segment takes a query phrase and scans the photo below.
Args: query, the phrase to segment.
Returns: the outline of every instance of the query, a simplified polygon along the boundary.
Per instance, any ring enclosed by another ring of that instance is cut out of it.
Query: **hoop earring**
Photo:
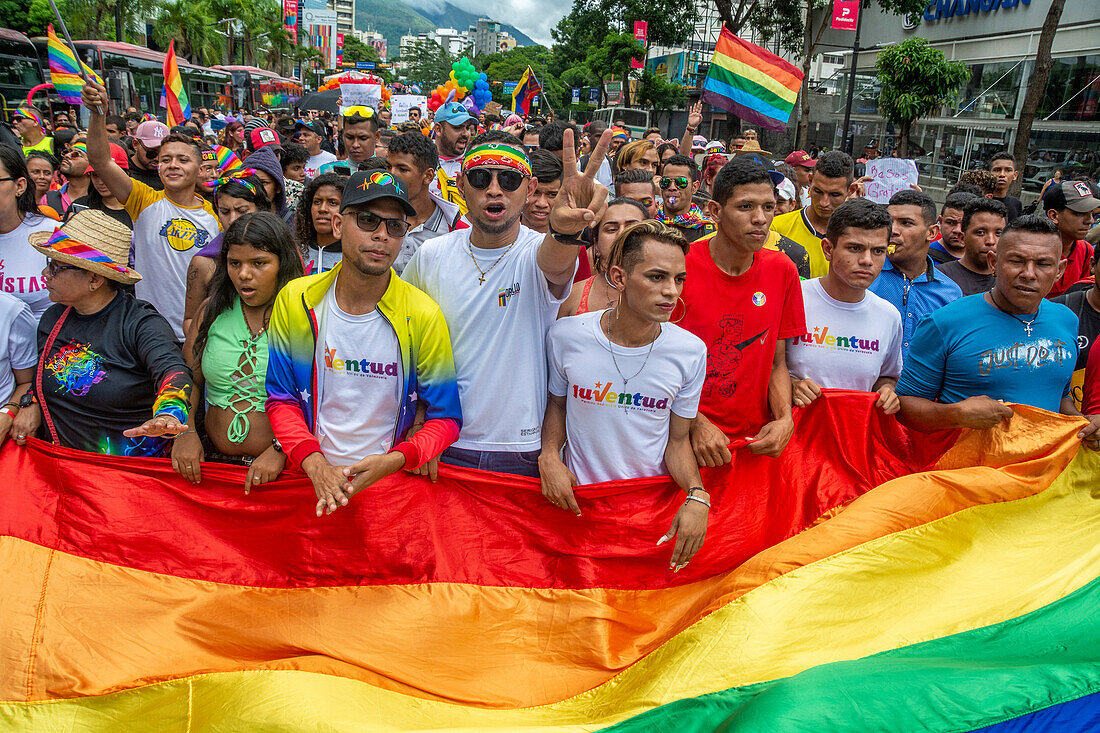
[[[683,309],[682,314],[679,319],[673,321],[669,322],[674,325],[678,323],[683,320],[686,315],[686,302],[682,298],[678,296],[677,300],[678,304],[683,304]]]

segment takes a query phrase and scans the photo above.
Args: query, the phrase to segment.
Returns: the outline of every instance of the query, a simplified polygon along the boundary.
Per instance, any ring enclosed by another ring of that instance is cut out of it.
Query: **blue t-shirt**
[[[1054,412],[1059,411],[1061,398],[1067,395],[1077,354],[1077,319],[1069,307],[1043,300],[1028,337],[1024,324],[987,302],[984,294],[975,294],[950,303],[925,317],[918,326],[896,390],[899,395],[915,396],[946,403],[956,403],[973,396],[984,395],[994,399],[1034,406]],[[1025,322],[1034,316],[1021,315]]]

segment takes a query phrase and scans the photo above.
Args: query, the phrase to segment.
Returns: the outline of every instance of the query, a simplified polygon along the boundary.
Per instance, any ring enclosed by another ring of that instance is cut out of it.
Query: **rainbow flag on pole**
[[[723,26],[703,87],[702,100],[714,106],[725,110],[754,125],[773,130],[785,130],[796,101],[804,76],[801,70],[767,50],[735,36],[727,27]]]
[[[181,124],[191,118],[191,111],[187,94],[178,67],[174,50],[174,39],[172,39],[163,64],[164,85],[160,102],[160,106],[167,109],[167,125],[170,127]]]
[[[537,480],[442,466],[438,483],[400,473],[367,488],[331,516],[316,518],[311,482],[295,470],[244,495],[244,468],[204,462],[198,487],[177,476],[167,459],[92,455],[35,441],[0,451],[0,730],[126,733],[205,731],[507,731],[848,732],[891,731],[1095,731],[1100,715],[1100,457],[1075,437],[1085,421],[1017,405],[1012,420],[991,430],[912,434],[874,407],[874,394],[828,390],[808,408],[795,410],[796,431],[780,460],[752,455],[740,440],[731,466],[702,471],[714,501],[705,544],[681,573],[668,571],[672,542],[658,546],[684,496],[666,477],[577,487],[581,518],[546,503]]]
[[[81,92],[84,82],[80,74],[81,66],[88,77],[101,84],[102,80],[94,71],[81,61],[78,60],[69,46],[57,37],[51,23],[48,27],[48,61],[50,72],[50,81],[57,93],[65,103],[75,105],[81,104]]]
[[[530,65],[528,66],[518,83],[512,94],[512,111],[516,112],[517,108],[525,115],[529,114],[529,109],[532,99],[541,92],[542,88],[533,71]]]

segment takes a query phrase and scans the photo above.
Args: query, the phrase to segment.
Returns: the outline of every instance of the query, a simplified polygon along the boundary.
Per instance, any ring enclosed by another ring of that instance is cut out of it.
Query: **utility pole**
[[[843,145],[843,151],[851,155],[853,151],[854,137],[851,130],[851,116],[854,99],[855,78],[859,52],[860,36],[863,13],[862,1],[858,11],[854,42],[853,44],[851,66],[843,125],[844,136]]]

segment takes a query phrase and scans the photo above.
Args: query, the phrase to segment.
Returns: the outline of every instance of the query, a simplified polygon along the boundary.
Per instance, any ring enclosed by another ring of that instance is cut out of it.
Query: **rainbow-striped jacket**
[[[390,282],[376,309],[395,330],[401,354],[404,396],[394,423],[393,447],[405,455],[407,468],[417,467],[437,455],[457,438],[461,425],[461,409],[448,327],[438,306],[428,295],[400,279],[391,269]],[[316,310],[338,278],[342,262],[329,271],[296,279],[279,291],[268,325],[269,358],[266,379],[267,400],[265,407],[274,432],[292,463],[300,466],[303,459],[321,448],[313,434],[318,407],[315,401],[317,386],[316,342],[319,334]],[[427,404],[425,425],[410,441],[404,438],[414,421],[418,400]]]

